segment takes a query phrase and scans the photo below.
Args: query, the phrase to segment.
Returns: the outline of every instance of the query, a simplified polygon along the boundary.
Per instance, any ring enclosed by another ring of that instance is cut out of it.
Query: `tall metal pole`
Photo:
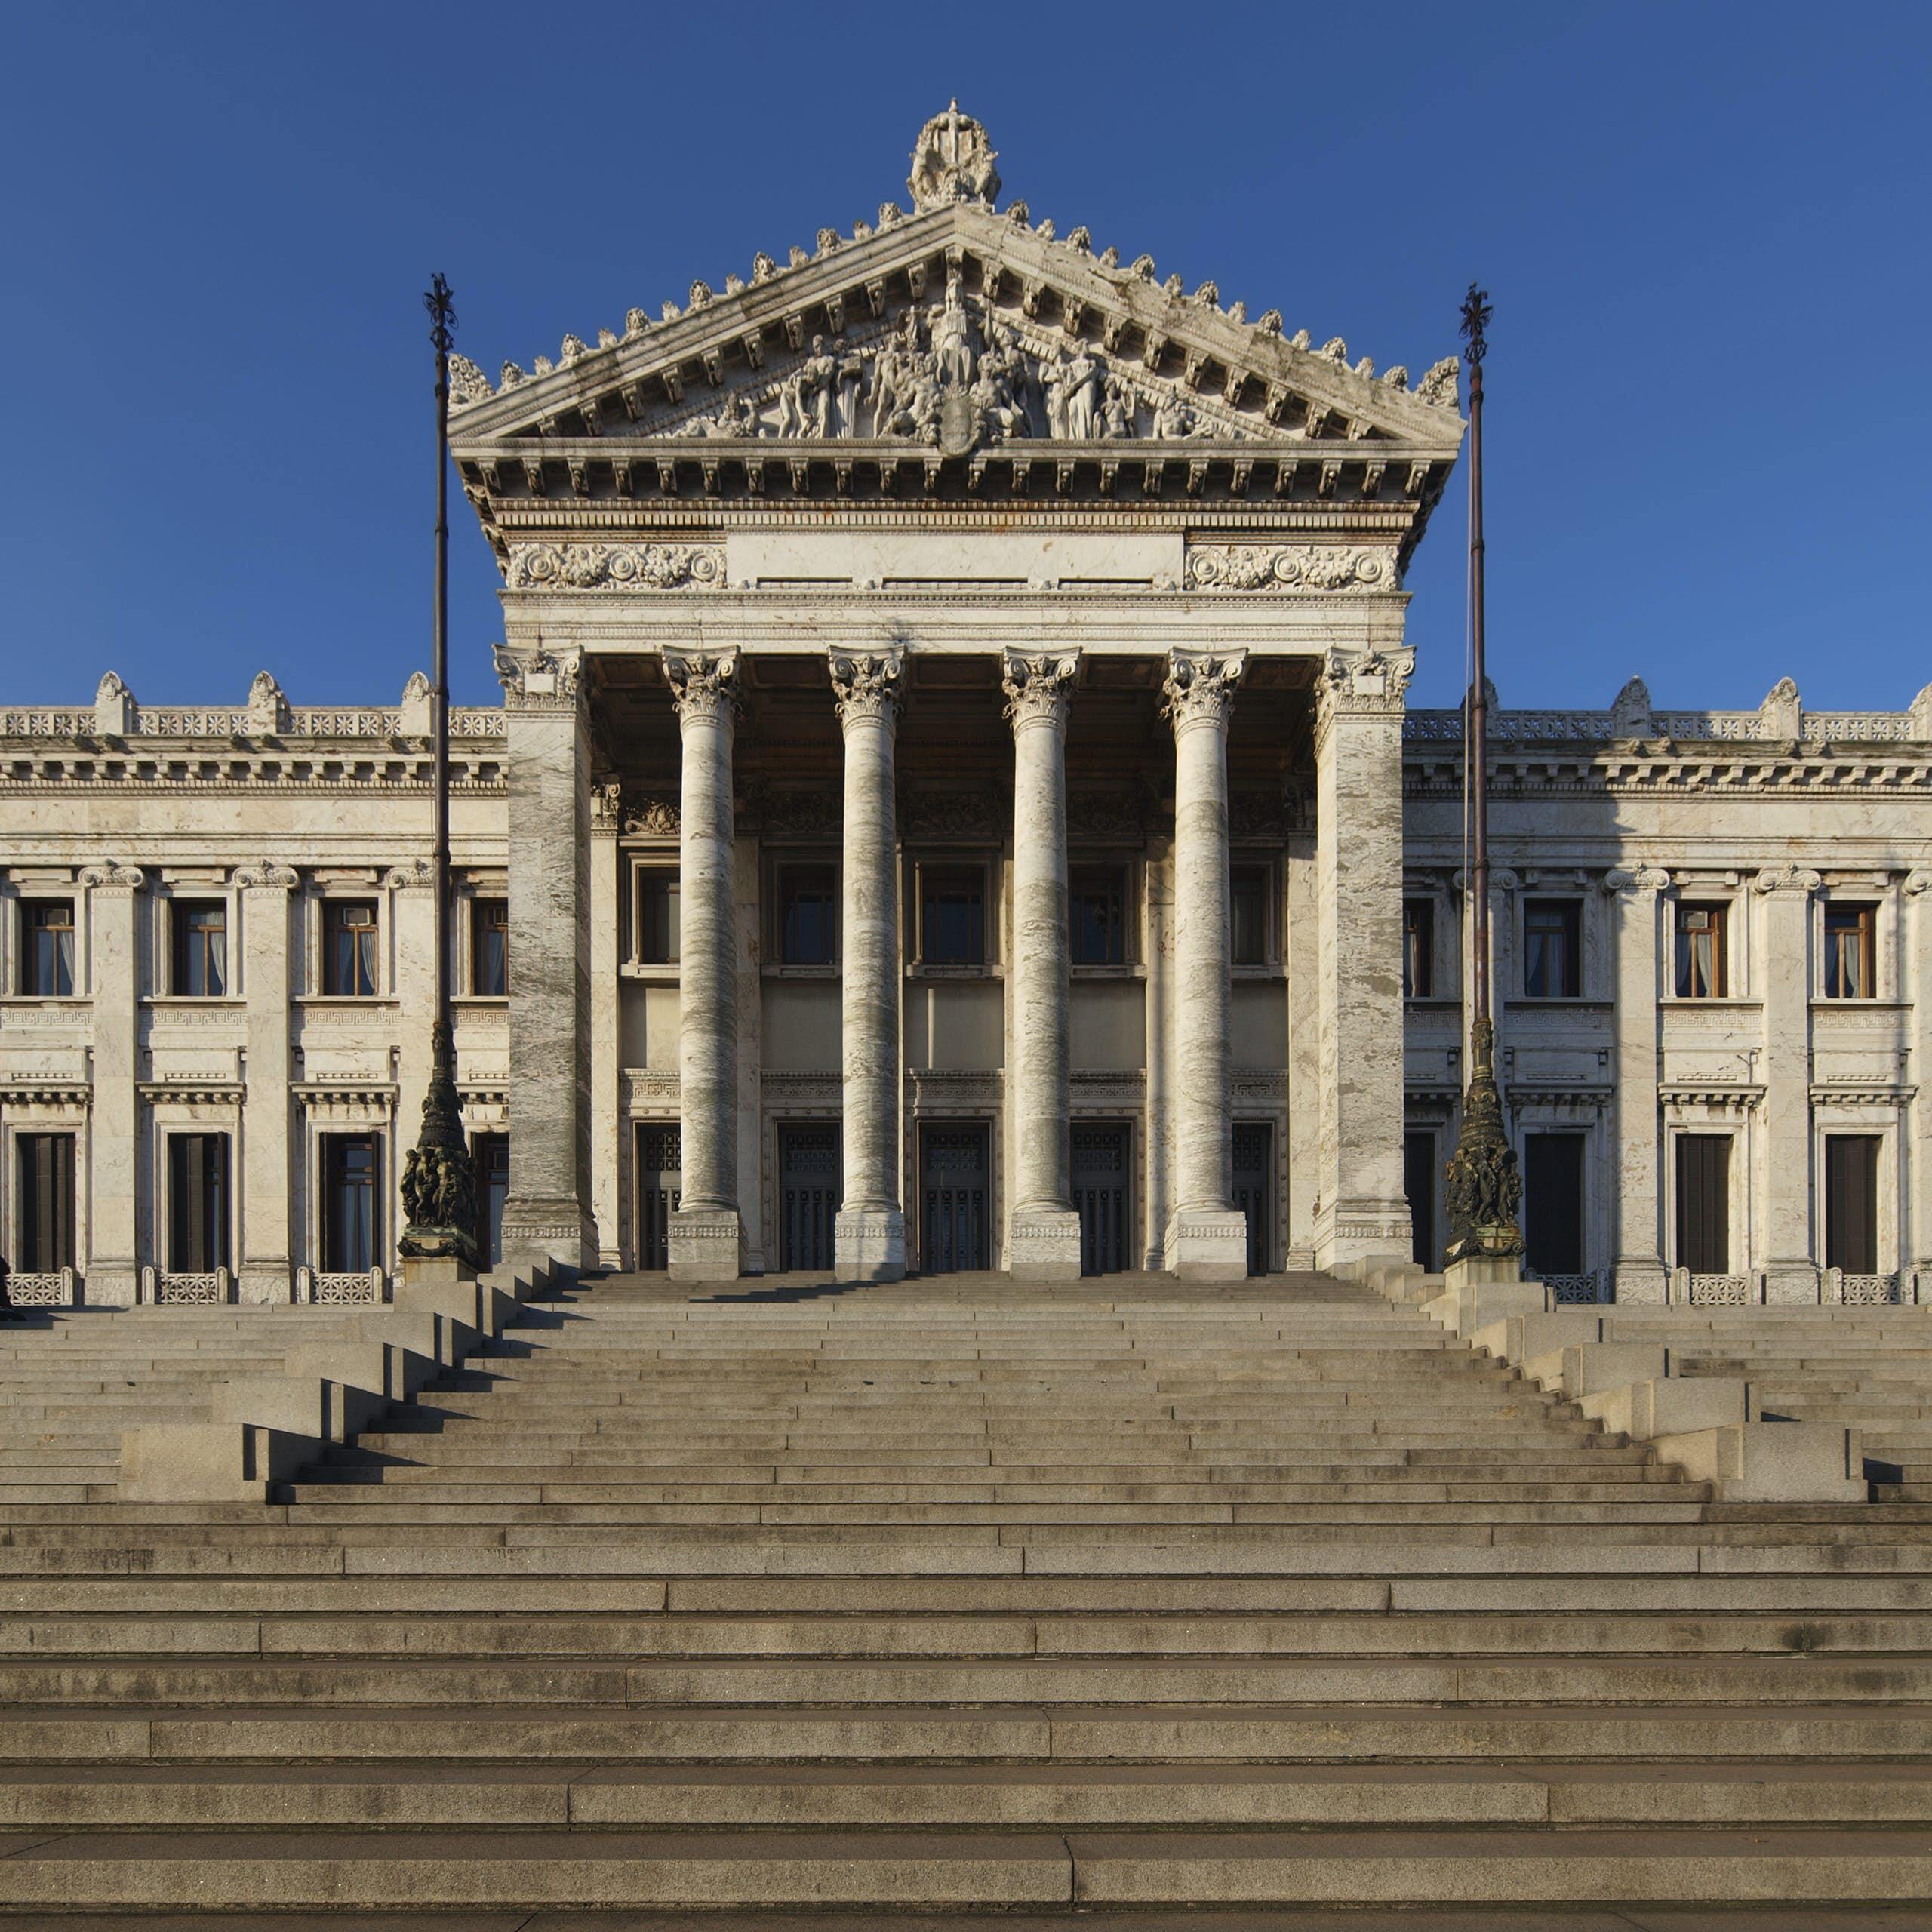
[[[1483,365],[1487,354],[1486,328],[1492,313],[1486,292],[1472,282],[1463,306],[1462,326],[1470,374],[1470,540],[1469,580],[1472,680],[1466,706],[1472,825],[1470,874],[1472,1003],[1470,1072],[1456,1149],[1447,1170],[1445,1196],[1452,1239],[1447,1256],[1451,1262],[1520,1257],[1524,1244],[1515,1218],[1521,1195],[1521,1178],[1503,1124],[1494,1067],[1487,814],[1487,703],[1482,472]]]
[[[449,1258],[469,1266],[475,1263],[474,1174],[462,1127],[449,1001],[451,972],[448,637],[448,507],[449,361],[456,320],[449,285],[438,272],[423,299],[432,321],[431,337],[435,353],[436,474],[432,698],[434,794],[432,817],[435,983],[432,1008],[431,1069],[420,1141],[408,1157],[401,1185],[408,1224],[398,1246],[405,1257]]]

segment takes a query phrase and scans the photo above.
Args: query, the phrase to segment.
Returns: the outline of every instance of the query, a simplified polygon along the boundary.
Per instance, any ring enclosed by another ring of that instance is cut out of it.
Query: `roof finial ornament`
[[[945,113],[931,118],[921,130],[912,155],[912,171],[907,183],[917,213],[955,201],[968,200],[990,204],[1001,185],[995,164],[997,157],[983,124],[961,112],[955,97]]]

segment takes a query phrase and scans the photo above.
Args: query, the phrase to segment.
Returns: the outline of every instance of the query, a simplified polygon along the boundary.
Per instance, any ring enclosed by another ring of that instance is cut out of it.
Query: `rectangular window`
[[[1126,919],[1127,869],[1120,864],[1092,864],[1072,866],[1069,875],[1069,934],[1071,961],[1075,965],[1124,965],[1127,960]]]
[[[75,1137],[70,1134],[23,1134],[15,1138],[20,1245],[14,1262],[23,1272],[51,1272],[75,1266]]]
[[[1432,997],[1433,933],[1433,905],[1428,900],[1405,900],[1403,905],[1404,931],[1403,992],[1404,998],[1426,999]]]
[[[324,902],[324,993],[331,996],[365,998],[374,996],[377,990],[377,909],[373,902],[329,900]]]
[[[1829,1135],[1826,1139],[1825,1264],[1852,1275],[1872,1275],[1878,1272],[1878,1180],[1881,1138],[1867,1135]]]
[[[837,868],[829,863],[795,863],[782,866],[779,871],[779,963],[794,966],[826,966],[835,963],[838,882]]]
[[[983,868],[976,866],[940,866],[921,868],[921,960],[926,964],[979,966],[986,962],[984,904],[985,875]]]
[[[1413,1261],[1428,1272],[1436,1267],[1435,1208],[1438,1167],[1436,1133],[1430,1129],[1410,1130],[1404,1134],[1404,1189],[1411,1217]]]
[[[177,900],[171,907],[171,992],[179,997],[220,998],[228,992],[226,906],[223,902]]]
[[[71,997],[74,990],[75,957],[74,911],[72,900],[25,901],[23,909],[23,940],[19,989],[25,995],[44,997]]]
[[[508,989],[508,900],[493,897],[475,900],[472,909],[471,940],[472,968],[471,992],[475,997],[506,997]]]
[[[1727,911],[1723,905],[1679,903],[1675,912],[1675,986],[1677,998],[1687,999],[1721,998],[1727,993]]]
[[[1265,864],[1247,863],[1232,866],[1230,875],[1230,964],[1235,966],[1265,966],[1269,961],[1269,922],[1268,918],[1271,869]]]
[[[380,1208],[379,1141],[374,1134],[332,1134],[322,1137],[325,1211],[322,1232],[322,1269],[326,1272],[360,1273],[380,1265]]]
[[[472,1158],[475,1177],[478,1217],[476,1237],[479,1253],[489,1268],[498,1266],[503,1259],[503,1222],[509,1186],[509,1136],[505,1133],[476,1134],[472,1142]]]
[[[169,1205],[168,1271],[175,1273],[206,1273],[229,1265],[229,1136],[225,1134],[177,1134],[168,1137]]]
[[[1574,998],[1581,996],[1580,903],[1575,900],[1526,900],[1523,914],[1524,957],[1523,979],[1524,997],[1534,998]]]
[[[1694,1275],[1725,1275],[1730,1272],[1728,1184],[1730,1138],[1728,1135],[1679,1134],[1676,1143],[1676,1263]]]
[[[1525,1210],[1526,1259],[1531,1269],[1540,1276],[1581,1274],[1584,1271],[1583,1227],[1583,1134],[1575,1132],[1533,1132],[1525,1136],[1523,1195]]]
[[[1825,997],[1835,1000],[1875,998],[1875,906],[1827,903],[1824,909]]]
[[[680,887],[678,874],[666,869],[640,869],[635,875],[635,962],[646,965],[674,965],[679,963],[681,938]]]

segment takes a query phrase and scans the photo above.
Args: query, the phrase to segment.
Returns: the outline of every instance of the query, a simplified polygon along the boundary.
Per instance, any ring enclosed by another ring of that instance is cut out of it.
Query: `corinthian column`
[[[1171,1084],[1174,1127],[1174,1206],[1164,1243],[1168,1267],[1191,1279],[1227,1279],[1247,1274],[1246,1218],[1230,1201],[1231,1115],[1230,1070],[1231,964],[1226,739],[1235,685],[1244,667],[1244,653],[1173,653],[1163,692],[1176,743],[1174,919],[1175,1044]]]
[[[732,750],[737,694],[736,653],[667,653],[663,661],[678,715],[681,740],[680,881],[681,1200],[668,1236],[669,1269],[673,1279],[731,1280],[742,1272],[743,1231],[737,1197],[737,1035]]]
[[[906,1255],[901,1186],[900,961],[894,799],[896,700],[902,660],[896,653],[856,655],[833,652],[829,666],[844,743],[841,937],[844,1192],[835,1228],[835,1261],[841,1279],[896,1281],[904,1275]]]
[[[1014,1179],[1008,1232],[1008,1269],[1051,1280],[1077,1278],[1080,1271],[1079,1224],[1069,1198],[1070,983],[1067,905],[1065,747],[1066,721],[1078,652],[1029,656],[1008,653],[1003,681],[1014,741],[1012,1048],[1007,1071],[1005,1117]]]

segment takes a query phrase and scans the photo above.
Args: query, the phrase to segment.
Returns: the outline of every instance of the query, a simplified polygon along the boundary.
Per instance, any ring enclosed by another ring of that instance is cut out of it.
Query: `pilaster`
[[[1764,1205],[1762,1272],[1767,1303],[1816,1303],[1820,1298],[1820,1275],[1814,1252],[1810,1038],[1810,898],[1823,882],[1817,872],[1785,865],[1760,872],[1754,884],[1764,903],[1762,940],[1755,959],[1764,1002],[1763,1150],[1767,1186],[1758,1191]]]
[[[1314,1254],[1316,1208],[1321,1190],[1321,1065],[1318,968],[1320,963],[1317,853],[1312,839],[1299,834],[1289,838],[1285,857],[1287,917],[1284,959],[1287,983],[1287,1266],[1308,1266]]]
[[[1226,739],[1235,688],[1244,665],[1244,653],[1173,652],[1164,687],[1164,712],[1173,728],[1176,751],[1174,859],[1174,1048],[1171,1078],[1174,1125],[1174,1204],[1164,1244],[1169,1266],[1186,1278],[1228,1280],[1247,1274],[1246,1218],[1231,1201],[1231,955]]]
[[[291,1072],[291,894],[300,881],[294,869],[272,860],[238,867],[232,877],[239,907],[242,981],[245,999],[247,1091],[241,1167],[242,1208],[241,1255],[236,1291],[242,1302],[285,1303],[293,1294],[294,1190],[292,1185]]]
[[[1174,883],[1173,842],[1170,837],[1150,836],[1146,857],[1145,929],[1143,952],[1146,964],[1146,1209],[1144,1220],[1144,1265],[1151,1270],[1166,1266],[1166,1232],[1172,1211],[1174,1130],[1171,1084],[1174,1016]]]
[[[402,1171],[417,1135],[432,1072],[432,1024],[435,1009],[435,867],[428,858],[420,858],[389,871],[383,881],[389,897],[389,928],[391,936],[391,989],[397,1002],[398,1035],[393,1158],[386,1157],[385,1197],[389,1223],[399,1235],[409,1218],[401,1204]],[[311,1264],[320,1266],[320,1257],[311,1256]]]
[[[1612,1264],[1615,1300],[1627,1303],[1661,1303],[1666,1300],[1667,1278],[1662,1247],[1662,1199],[1659,1175],[1660,1068],[1658,983],[1660,895],[1669,883],[1667,872],[1641,864],[1632,869],[1613,869],[1604,879],[1604,890],[1611,896],[1616,989],[1614,1045],[1615,1183],[1613,1201],[1615,1248]]]
[[[85,1270],[86,1300],[97,1305],[132,1306],[138,1297],[138,1217],[140,1204],[146,1194],[140,1155],[138,1026],[141,990],[138,921],[144,874],[137,868],[112,862],[81,869],[78,884],[87,896],[88,982],[93,1041],[90,1147],[90,1250]]]
[[[894,1281],[903,1277],[906,1260],[900,1176],[902,1095],[901,971],[896,811],[896,716],[903,661],[898,654],[833,654],[829,664],[844,745],[841,920],[843,1197],[835,1226],[835,1260],[841,1279]]]
[[[1920,1299],[1932,1300],[1932,869],[1918,868],[1905,879],[1908,959],[1901,962],[1902,996],[1911,1001],[1910,1063],[1913,1092],[1909,1113],[1910,1156],[1906,1200],[1906,1226],[1900,1229],[1899,1252],[1918,1280]]]
[[[1406,684],[1414,669],[1414,651],[1404,647],[1380,652],[1331,651],[1317,688],[1317,894],[1320,933],[1318,998],[1322,1119],[1321,1196],[1315,1222],[1315,1263],[1323,1268],[1375,1255],[1407,1260],[1412,1244],[1402,1163],[1404,1110],[1401,888],[1403,842],[1401,738]]]
[[[1070,968],[1067,918],[1066,728],[1079,654],[1005,654],[1004,685],[1014,747],[1013,900],[1013,1045],[1007,1085],[1007,1137],[1014,1152],[1014,1189],[1008,1221],[1007,1263],[1009,1271],[1048,1280],[1077,1279],[1080,1271],[1079,1224],[1069,1195],[1070,1060]]]
[[[667,652],[662,662],[678,712],[681,741],[680,838],[681,914],[679,1054],[683,1192],[669,1235],[669,1269],[674,1279],[730,1280],[743,1272],[743,1231],[738,1200],[738,927],[736,907],[733,745],[737,694],[736,653]]]
[[[589,790],[587,733],[576,660],[568,658],[533,669],[503,652],[498,663],[506,679],[509,897],[510,1134],[509,1192],[504,1213],[504,1258],[549,1255],[574,1268],[594,1263],[598,1250],[589,1206]]]
[[[600,1266],[615,1269],[622,1265],[619,1175],[620,1046],[619,1031],[621,898],[618,836],[621,826],[621,789],[614,783],[593,789],[588,863],[590,904],[589,930],[590,1197]]]

